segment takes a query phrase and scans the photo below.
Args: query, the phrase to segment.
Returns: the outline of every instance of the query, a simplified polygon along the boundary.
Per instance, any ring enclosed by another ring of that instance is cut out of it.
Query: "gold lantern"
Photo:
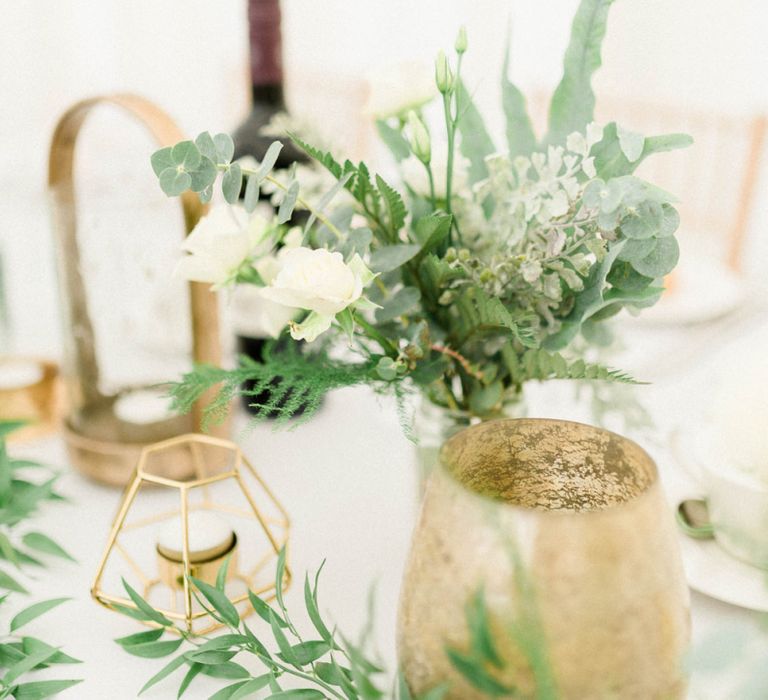
[[[161,146],[177,143],[183,136],[170,117],[153,104],[138,96],[120,94],[83,100],[72,107],[61,117],[53,135],[49,163],[49,186],[51,194],[52,222],[56,239],[60,281],[65,317],[65,358],[62,371],[66,391],[67,413],[63,427],[70,460],[77,469],[96,480],[113,485],[125,485],[144,445],[200,429],[203,398],[190,416],[176,416],[169,413],[144,411],[139,403],[140,420],[127,420],[117,409],[125,400],[144,396],[145,401],[162,397],[160,390],[140,385],[110,385],[105,382],[96,349],[97,337],[89,311],[94,302],[103,301],[90,294],[84,279],[84,247],[79,239],[74,180],[75,148],[82,124],[97,106],[111,105],[139,120]],[[220,361],[217,298],[205,285],[191,283],[188,288],[191,305],[192,354],[195,361],[216,364]],[[185,192],[181,198],[185,230],[189,233],[207,209],[193,192]],[[195,465],[185,460],[188,453],[182,450],[177,454],[167,453],[166,476],[179,477],[192,471]],[[118,270],[129,267],[134,261],[122,259],[111,269]],[[98,319],[116,314],[109,302]],[[124,236],[119,236],[106,242],[114,248]],[[132,224],[138,207],[125,213]],[[131,332],[125,332],[116,342],[130,341]],[[155,255],[156,240],[149,246],[148,255]],[[175,336],[167,328],[156,335]],[[176,321],[179,314],[171,315],[171,320]],[[166,380],[176,375],[161,377]],[[226,432],[226,426],[217,430]]]
[[[190,632],[204,634],[219,626],[197,602],[189,580],[190,576],[214,585],[220,567],[228,559],[225,593],[243,618],[252,611],[248,591],[266,599],[273,597],[275,587],[274,566],[280,551],[287,543],[290,523],[286,512],[235,443],[201,434],[187,434],[143,448],[132,479],[127,487],[103,553],[91,591],[95,600],[106,607],[121,606],[136,609],[135,604],[127,598],[121,582],[125,578],[155,608]],[[185,454],[194,466],[194,474],[181,480],[165,477],[167,461]],[[286,566],[283,584],[290,583],[290,571]]]

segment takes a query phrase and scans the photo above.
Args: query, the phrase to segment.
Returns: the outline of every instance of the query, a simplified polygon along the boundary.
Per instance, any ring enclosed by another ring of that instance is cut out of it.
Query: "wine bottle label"
[[[281,17],[279,0],[249,0],[248,10],[249,18],[250,61],[252,85],[256,86],[281,84],[283,79],[282,62],[281,29]]]

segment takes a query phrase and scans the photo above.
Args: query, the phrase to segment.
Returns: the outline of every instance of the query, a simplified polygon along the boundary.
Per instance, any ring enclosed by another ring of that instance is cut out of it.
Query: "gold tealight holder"
[[[164,441],[144,448],[118,511],[91,590],[94,600],[109,608],[120,606],[136,610],[137,606],[127,597],[122,581],[126,581],[155,608],[190,632],[203,635],[221,625],[212,620],[193,594],[192,577],[213,585],[223,564],[227,562],[225,593],[243,618],[252,612],[248,590],[267,600],[275,597],[275,565],[281,548],[287,544],[290,522],[287,513],[234,442],[199,434],[189,434]],[[165,476],[168,456],[187,457],[194,466],[194,475],[174,480]],[[286,566],[283,585],[290,584],[290,571]]]
[[[0,420],[20,421],[27,424],[11,434],[10,439],[16,441],[37,438],[56,430],[60,412],[58,384],[58,366],[50,361],[33,357],[9,355],[0,357]]]
[[[189,416],[172,415],[164,403],[164,410],[158,410],[158,403],[164,400],[163,392],[151,386],[135,386],[107,381],[97,350],[97,335],[91,315],[95,295],[86,280],[88,251],[78,230],[78,210],[75,193],[75,151],[81,128],[91,114],[104,106],[116,108],[141,123],[160,146],[172,145],[183,139],[183,134],[169,116],[152,103],[135,95],[117,94],[83,100],[72,106],[59,120],[52,138],[49,160],[49,188],[65,325],[65,348],[62,375],[67,411],[62,427],[70,461],[79,471],[100,482],[118,486],[126,485],[143,447],[164,439],[201,430],[202,411],[209,397],[202,397]],[[189,283],[189,297],[193,361],[197,363],[220,365],[221,357],[218,323],[218,300],[206,284]],[[208,209],[194,192],[188,191],[181,195],[184,230],[189,233]],[[177,454],[167,461],[165,475],[175,479],[193,471],[193,466]],[[226,436],[229,428],[223,425],[211,428],[215,435]],[[138,264],[129,258],[118,261],[120,266]],[[123,330],[124,342],[131,342],[132,332]],[[132,402],[127,413],[120,408],[127,402]],[[168,380],[178,375],[172,373],[157,379]],[[146,177],[151,178],[148,152]],[[126,362],[138,362],[129,353]],[[109,310],[117,317],[117,310]]]

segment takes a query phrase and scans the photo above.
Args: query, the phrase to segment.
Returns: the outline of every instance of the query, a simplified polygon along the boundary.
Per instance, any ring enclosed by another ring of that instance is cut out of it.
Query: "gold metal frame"
[[[49,157],[48,185],[51,195],[52,223],[58,250],[59,276],[63,297],[67,300],[66,317],[70,327],[62,373],[70,410],[101,407],[108,416],[114,397],[104,396],[99,388],[99,367],[96,355],[94,329],[89,317],[86,291],[82,275],[78,237],[74,169],[76,144],[82,125],[95,108],[107,105],[118,108],[144,125],[160,146],[173,145],[185,137],[168,114],[146,99],[130,94],[114,94],[86,99],[70,107],[59,120],[53,135]],[[161,432],[135,429],[135,434],[126,435],[126,426],[110,425],[93,435],[69,417],[63,423],[63,432],[71,463],[86,476],[110,485],[125,486],[143,447],[158,440],[201,429],[203,409],[211,398],[208,393],[195,404],[191,417],[158,427]],[[193,356],[195,363],[221,364],[217,296],[204,284],[191,282],[189,286],[190,292]],[[185,232],[189,233],[208,209],[194,192],[188,191],[180,196]],[[212,427],[213,434],[223,437],[229,435],[228,425]],[[186,466],[192,474],[192,465]],[[86,419],[88,426],[94,421]]]
[[[109,594],[102,589],[102,581],[110,556],[114,552],[120,555],[141,582],[145,597],[152,588],[162,584],[161,577],[148,576],[117,540],[121,532],[152,525],[177,515],[182,518],[182,529],[183,609],[157,609],[169,619],[183,622],[188,632],[205,634],[222,626],[217,621],[200,630],[193,630],[193,622],[209,616],[206,611],[194,611],[192,605],[193,596],[188,578],[192,569],[200,566],[190,562],[188,516],[193,510],[208,510],[233,514],[251,519],[263,530],[269,542],[269,549],[248,572],[238,571],[236,562],[230,577],[240,579],[250,590],[256,576],[268,562],[276,558],[281,548],[288,543],[291,520],[284,508],[234,442],[201,434],[187,434],[156,443],[142,449],[133,477],[127,487],[113,524],[91,588],[91,595],[99,603],[111,610],[117,605],[137,610],[137,606],[128,598]],[[179,489],[179,506],[126,525],[126,518],[143,483],[159,485]],[[190,450],[195,468],[195,479],[177,480],[146,471],[149,456],[165,451],[176,453],[185,447]],[[249,505],[249,510],[238,509],[211,500],[208,485],[228,479],[234,479]],[[222,448],[232,451],[234,461],[230,470],[211,475],[207,474],[200,448],[201,444]],[[252,476],[279,513],[280,518],[269,518],[261,512],[243,480],[241,472],[243,468]],[[253,612],[246,593],[230,599],[233,604],[247,603],[241,613],[241,619]],[[275,581],[252,592],[269,600],[274,599]],[[188,496],[190,491],[197,488],[203,489],[204,501],[191,507]],[[291,569],[286,564],[283,586],[288,587],[291,581]],[[275,536],[272,527],[282,529],[282,537]],[[217,569],[222,557],[209,563]],[[156,623],[146,621],[147,626],[158,627]]]

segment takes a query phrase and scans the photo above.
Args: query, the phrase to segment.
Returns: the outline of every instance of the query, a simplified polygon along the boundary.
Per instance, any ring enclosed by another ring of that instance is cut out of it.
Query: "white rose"
[[[359,301],[364,287],[374,278],[357,254],[349,263],[345,263],[341,254],[323,249],[310,249],[305,247],[283,248],[276,258],[280,268],[270,284],[262,290],[262,297],[287,307],[307,310],[312,312],[302,324],[291,324],[291,335],[296,339],[303,339],[311,342],[320,334],[329,328],[336,314]]]
[[[209,283],[216,287],[221,287],[233,282],[240,267],[250,258],[267,252],[272,243],[268,235],[269,227],[267,220],[258,215],[249,216],[241,206],[220,205],[211,209],[209,213],[201,219],[183,243],[182,249],[188,254],[179,261],[175,273],[185,279],[192,281]]]
[[[270,286],[265,288],[264,293],[266,297],[286,306],[314,311],[324,315],[335,315],[358,299],[362,293],[362,281],[344,261],[341,254],[323,249],[311,249],[304,247],[284,248],[278,255],[280,268]]]
[[[367,77],[369,91],[365,109],[365,113],[379,119],[404,115],[410,110],[419,108],[433,99],[437,94],[432,65],[418,62],[403,62],[372,71]]]
[[[429,180],[424,164],[412,155],[401,163],[403,180],[418,194],[429,198],[430,192]],[[436,149],[433,145],[430,167],[432,171],[436,198],[443,200],[446,196],[447,172],[447,147],[441,144]],[[454,155],[452,186],[452,194],[460,193],[468,186],[468,171],[470,162],[455,150]]]

